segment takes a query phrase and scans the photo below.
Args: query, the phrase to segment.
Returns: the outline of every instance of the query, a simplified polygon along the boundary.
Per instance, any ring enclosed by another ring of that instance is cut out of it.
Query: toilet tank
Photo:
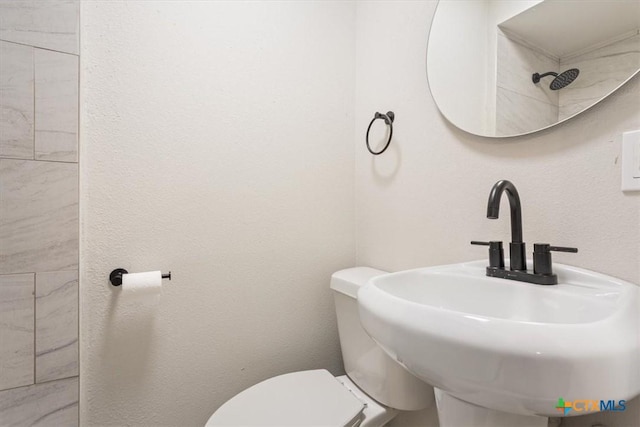
[[[434,400],[433,388],[411,374],[383,351],[369,336],[361,326],[358,310],[357,293],[360,287],[365,285],[369,279],[387,273],[367,267],[357,267],[339,271],[333,274],[331,280],[331,288],[334,292],[334,297],[341,348],[346,373],[354,383],[371,397],[384,405],[401,410],[418,410],[431,406]]]

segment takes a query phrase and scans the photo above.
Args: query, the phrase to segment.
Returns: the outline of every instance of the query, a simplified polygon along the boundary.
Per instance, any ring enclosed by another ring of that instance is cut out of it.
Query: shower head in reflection
[[[556,77],[551,83],[549,88],[552,90],[558,90],[563,88],[567,86],[573,82],[577,78],[579,74],[579,69],[574,68],[565,71],[559,74],[554,72],[548,72],[543,74],[535,73],[532,76],[532,80],[534,84],[539,83],[541,78],[551,75]]]

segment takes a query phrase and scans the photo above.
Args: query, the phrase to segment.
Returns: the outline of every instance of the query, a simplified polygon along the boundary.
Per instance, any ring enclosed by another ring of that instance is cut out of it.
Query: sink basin
[[[485,276],[486,260],[392,273],[374,278],[357,293],[362,326],[382,348],[417,377],[460,400],[493,410],[523,415],[554,416],[582,415],[586,411],[573,410],[566,412],[556,409],[559,397],[565,401],[584,400],[628,400],[640,394],[640,288],[630,283],[580,268],[555,263],[554,272],[558,275],[559,285],[544,286]]]

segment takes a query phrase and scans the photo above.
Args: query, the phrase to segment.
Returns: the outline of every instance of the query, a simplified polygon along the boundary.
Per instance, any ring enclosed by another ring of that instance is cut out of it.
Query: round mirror
[[[431,93],[442,114],[453,124],[466,132],[487,137],[511,137],[535,132],[567,120],[604,99],[640,71],[640,0],[603,0],[577,1],[555,0],[440,0],[434,16],[428,42],[427,69]]]

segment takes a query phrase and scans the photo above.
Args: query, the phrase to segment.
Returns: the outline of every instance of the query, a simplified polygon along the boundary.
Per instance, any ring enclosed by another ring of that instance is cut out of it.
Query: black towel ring
[[[393,123],[395,116],[392,111],[388,111],[387,114],[376,112],[368,127],[366,135],[366,145],[369,152],[374,155],[378,155],[383,153],[388,147],[391,141],[393,133]],[[371,128],[373,124],[377,119],[383,119],[386,124],[390,127],[389,136],[387,141],[384,147],[379,151],[375,152],[371,149],[369,141],[369,133]]]

